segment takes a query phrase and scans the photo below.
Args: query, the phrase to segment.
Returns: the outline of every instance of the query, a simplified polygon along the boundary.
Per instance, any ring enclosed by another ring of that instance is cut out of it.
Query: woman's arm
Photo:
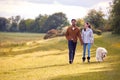
[[[90,34],[91,32],[90,36],[91,34],[91,43],[94,43],[94,36],[92,28]]]

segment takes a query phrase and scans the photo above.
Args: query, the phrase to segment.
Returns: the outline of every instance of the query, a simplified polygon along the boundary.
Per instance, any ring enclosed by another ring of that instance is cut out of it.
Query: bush
[[[52,29],[48,31],[44,37],[44,39],[47,39],[52,38],[57,36],[58,31],[56,29]]]
[[[44,37],[44,39],[54,38],[55,37],[60,36],[64,36],[64,32],[61,30],[52,29],[48,31]]]
[[[106,24],[104,28],[104,31],[112,31],[112,27],[111,26]]]

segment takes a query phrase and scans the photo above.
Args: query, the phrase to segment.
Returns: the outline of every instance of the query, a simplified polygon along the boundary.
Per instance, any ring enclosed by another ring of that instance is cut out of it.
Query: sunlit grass
[[[24,40],[23,38],[24,45],[12,46],[12,50],[7,53],[6,55],[1,53],[2,54],[0,57],[0,80],[119,80],[120,72],[120,68],[119,70],[120,64],[120,60],[119,62],[120,56],[119,52],[120,52],[119,48],[120,37],[115,35],[111,35],[110,33],[105,33],[101,36],[99,36],[95,35],[95,43],[97,46],[101,46],[106,48],[108,50],[108,54],[104,62],[100,63],[96,62],[95,55],[95,51],[97,47],[96,47],[93,45],[91,49],[91,63],[86,63],[88,62],[82,63],[82,47],[78,42],[77,47],[77,49],[75,57],[74,63],[70,65],[68,62],[68,55],[67,42],[65,38],[66,37],[59,37],[47,40],[44,40],[40,37],[42,39],[38,40],[38,38],[33,38],[29,41],[27,41],[24,42],[25,38],[26,34],[23,34],[25,35],[19,33],[19,36],[24,36]],[[14,41],[14,34],[13,36],[11,32],[11,36]],[[2,49],[6,48],[7,49],[6,47],[2,47]],[[38,33],[37,36],[39,36]],[[10,47],[11,46],[7,47],[10,48]]]

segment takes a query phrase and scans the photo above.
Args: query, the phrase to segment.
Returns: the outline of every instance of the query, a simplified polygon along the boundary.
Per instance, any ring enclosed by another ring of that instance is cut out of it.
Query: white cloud
[[[95,5],[90,8],[91,9],[101,10],[105,15],[105,17],[108,17],[109,9],[110,5],[109,4],[111,0],[106,0],[108,1],[101,2]]]
[[[15,16],[17,15],[21,15],[21,17],[26,18],[34,18],[36,17],[40,14],[48,14],[48,15],[52,14],[56,12],[62,12],[66,14],[69,20],[73,18],[82,18],[86,15],[89,10],[94,8],[95,9],[99,9],[101,6],[101,8],[106,14],[107,10],[107,9],[105,8],[109,6],[109,2],[107,2],[111,0],[106,0],[106,2],[104,1],[105,2],[101,2],[92,6],[92,7],[87,8],[87,7],[76,6],[70,5],[62,5],[64,4],[59,2],[61,1],[55,0],[54,0],[53,4],[45,4],[38,2],[40,3],[35,3],[31,2],[28,0],[3,0],[5,1],[0,1],[0,16],[7,17]],[[38,1],[40,0],[35,0]]]
[[[43,4],[53,4],[55,1],[64,5],[75,6],[89,7],[90,7],[95,4],[106,1],[112,1],[110,0],[23,0],[26,1],[34,3],[36,3],[40,4],[38,3]],[[16,1],[17,0],[15,0],[15,1]]]
[[[86,13],[87,15],[87,9],[79,6],[67,6],[63,5],[56,1],[54,1],[54,4],[44,4],[30,3],[26,1],[18,1],[14,2],[9,2],[6,4],[1,4],[0,7],[1,7],[0,12],[1,13],[3,13],[2,16],[4,15],[4,16],[8,17],[16,15],[20,15],[25,18],[34,18],[40,14],[48,14],[48,15],[52,14],[56,12],[62,12],[66,14],[69,19],[74,18],[80,18],[84,16]],[[0,15],[1,17],[1,14]],[[7,14],[9,15],[6,15]]]

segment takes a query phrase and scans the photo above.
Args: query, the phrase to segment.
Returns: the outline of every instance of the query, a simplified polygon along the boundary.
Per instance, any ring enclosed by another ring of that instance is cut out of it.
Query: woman
[[[83,47],[83,55],[82,59],[84,63],[86,59],[86,46],[88,51],[88,55],[87,59],[89,63],[90,61],[90,49],[92,44],[94,40],[93,36],[93,32],[89,24],[87,23],[85,23],[85,26],[83,30],[82,29],[82,33]]]

